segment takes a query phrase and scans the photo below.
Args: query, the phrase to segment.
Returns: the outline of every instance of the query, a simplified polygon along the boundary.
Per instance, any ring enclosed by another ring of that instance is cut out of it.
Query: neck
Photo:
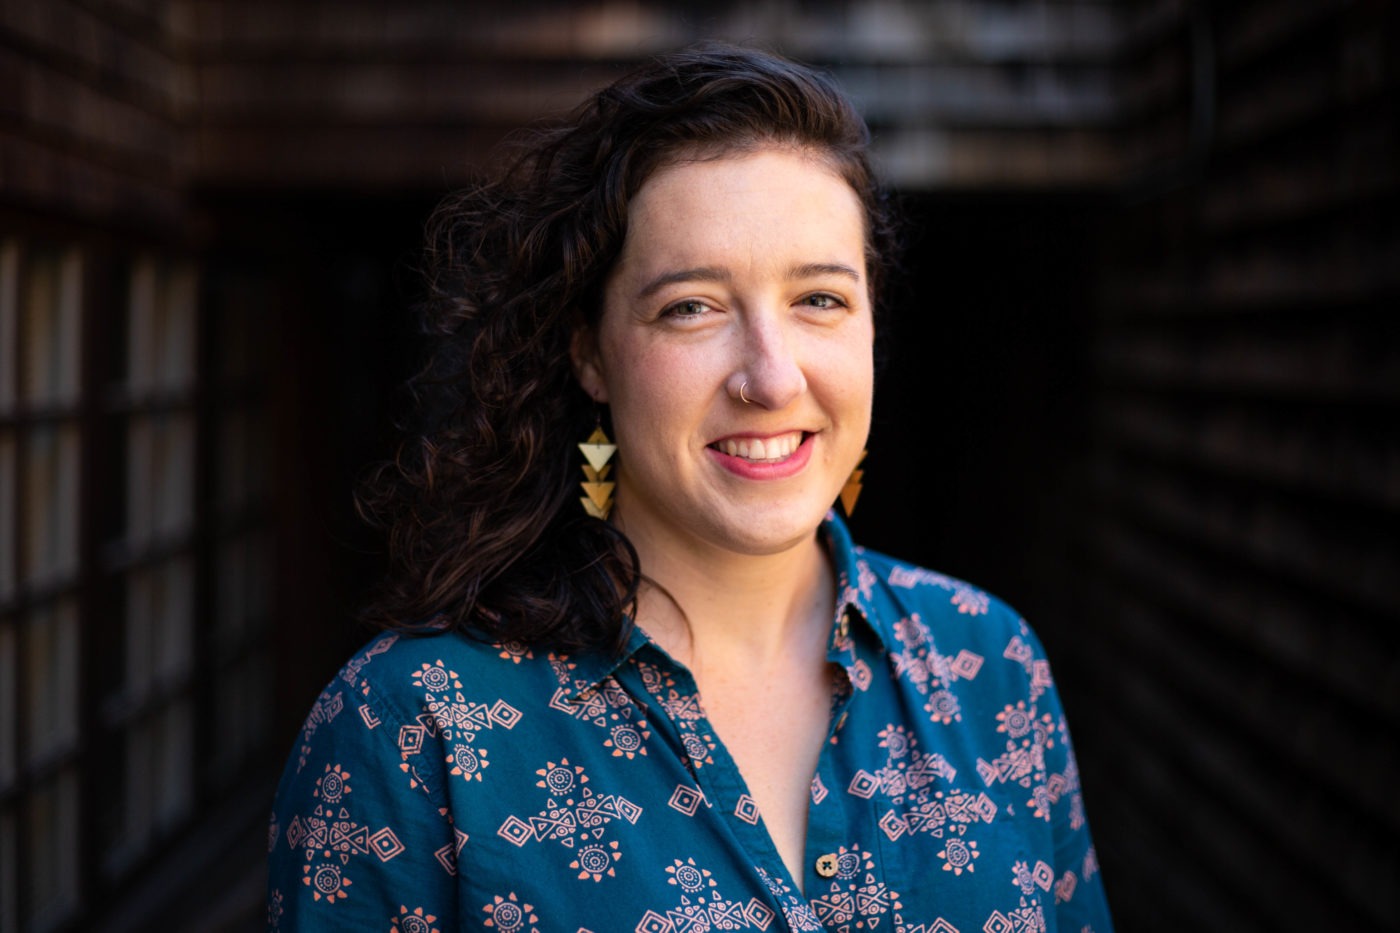
[[[638,605],[638,624],[659,644],[700,678],[702,669],[757,670],[792,661],[795,655],[824,655],[834,603],[834,577],[826,552],[815,532],[792,547],[773,554],[741,554],[702,545],[683,547],[650,538],[643,529],[633,529],[620,522],[638,552],[643,572],[650,583],[644,583]]]

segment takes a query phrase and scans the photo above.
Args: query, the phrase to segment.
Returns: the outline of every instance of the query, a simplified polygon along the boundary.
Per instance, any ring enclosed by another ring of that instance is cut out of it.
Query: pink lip
[[[811,459],[814,434],[807,433],[798,447],[789,457],[782,461],[774,463],[755,463],[735,456],[731,456],[713,447],[706,447],[706,452],[721,466],[730,472],[742,478],[754,480],[775,480],[782,479],[795,475],[803,470]],[[757,437],[764,438],[778,435],[731,435],[723,439],[746,437]]]

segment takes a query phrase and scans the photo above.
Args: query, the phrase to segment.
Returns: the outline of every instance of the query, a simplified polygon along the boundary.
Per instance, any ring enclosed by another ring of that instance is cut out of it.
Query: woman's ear
[[[597,403],[604,404],[608,402],[608,394],[597,346],[596,335],[593,329],[585,325],[579,325],[572,333],[570,348],[570,356],[575,377],[585,392]]]

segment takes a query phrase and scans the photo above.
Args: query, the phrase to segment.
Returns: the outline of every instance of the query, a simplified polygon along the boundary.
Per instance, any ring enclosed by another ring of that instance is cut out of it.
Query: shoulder
[[[452,630],[428,629],[410,632],[386,632],[371,640],[346,663],[334,679],[377,708],[384,707],[409,720],[421,714],[424,702],[434,696],[467,690],[473,693],[507,691],[536,679],[549,683],[555,679],[551,663],[554,655],[542,654],[524,645],[507,643],[493,644]]]
[[[949,616],[968,622],[981,622],[988,625],[1022,624],[1019,614],[1006,603],[994,595],[964,580],[922,567],[858,546],[853,549],[861,589],[868,592],[871,598],[904,611],[919,611],[936,618]]]
[[[513,729],[522,714],[522,707],[552,702],[560,687],[557,669],[566,665],[552,655],[541,655],[523,646],[491,644],[452,631],[425,629],[413,632],[388,632],[375,637],[355,653],[320,693],[305,720],[283,777],[286,788],[304,773],[317,774],[327,765],[360,766],[361,771],[406,772],[409,786],[437,795],[445,783],[441,766],[453,744],[465,741],[479,729]]]
[[[438,734],[432,724],[447,709],[465,708],[469,698],[483,696],[499,697],[535,693],[538,687],[555,683],[555,659],[519,645],[487,643],[450,630],[426,629],[409,632],[385,632],[373,638],[351,657],[320,693],[303,724],[301,739],[304,755],[313,741],[328,733],[343,734],[354,725],[379,734],[397,733],[404,725],[413,731],[427,725],[429,736]]]
[[[1009,657],[1023,651],[1040,657],[1041,647],[1032,629],[1016,609],[995,595],[964,580],[858,546],[853,549],[856,579],[852,583],[867,608],[871,623],[885,638],[887,644],[896,644],[909,638],[902,629],[913,623],[928,630],[933,636],[955,637],[959,640],[971,639],[1007,652]]]
[[[838,600],[861,610],[887,647],[909,642],[911,628],[927,634],[972,638],[982,643],[1002,642],[1019,637],[1035,645],[1034,636],[1020,614],[1002,600],[969,582],[854,544],[844,523],[832,512],[823,525],[838,576]]]

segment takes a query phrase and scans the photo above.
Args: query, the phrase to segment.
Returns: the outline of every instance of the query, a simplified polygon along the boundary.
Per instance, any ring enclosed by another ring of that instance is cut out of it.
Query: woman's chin
[[[737,507],[724,521],[718,522],[713,539],[725,549],[740,554],[759,556],[783,553],[811,539],[827,513],[827,507],[815,508],[808,504],[784,508],[776,507]]]

